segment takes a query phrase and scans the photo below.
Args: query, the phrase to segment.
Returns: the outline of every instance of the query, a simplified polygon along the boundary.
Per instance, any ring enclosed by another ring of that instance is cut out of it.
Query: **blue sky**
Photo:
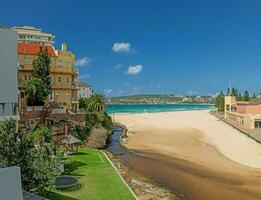
[[[41,28],[46,32],[52,32],[56,37],[56,48],[60,47],[62,41],[68,42],[68,48],[73,51],[82,66],[78,66],[82,79],[92,85],[96,91],[104,92],[107,96],[127,95],[132,94],[173,93],[206,95],[215,93],[228,87],[230,79],[233,85],[241,90],[247,89],[251,92],[261,92],[261,1],[257,0],[129,0],[77,0],[71,1],[31,0],[17,1],[9,0],[1,2],[0,13],[0,22],[10,26],[31,25]]]

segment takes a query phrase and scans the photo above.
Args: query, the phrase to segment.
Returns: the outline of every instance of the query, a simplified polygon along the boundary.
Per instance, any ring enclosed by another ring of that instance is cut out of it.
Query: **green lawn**
[[[109,162],[106,158],[101,151],[90,149],[84,149],[80,150],[76,155],[68,156],[65,163],[65,175],[73,175],[77,177],[79,181],[80,185],[78,187],[68,190],[60,190],[62,191],[54,190],[47,194],[46,197],[52,200],[116,200],[131,200],[135,199],[125,185]]]

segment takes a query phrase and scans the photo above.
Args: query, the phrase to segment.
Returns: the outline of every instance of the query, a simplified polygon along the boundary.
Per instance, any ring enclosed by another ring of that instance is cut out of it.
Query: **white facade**
[[[83,98],[89,98],[93,93],[92,87],[89,85],[85,83],[81,82],[79,82],[78,87],[78,99]]]
[[[18,34],[18,41],[20,42],[37,44],[42,45],[54,45],[55,41],[55,36],[49,33],[43,33],[41,29],[36,28],[32,26],[23,26],[21,27],[13,27],[12,30],[16,31]]]
[[[18,119],[18,91],[17,68],[17,33],[9,29],[0,28],[0,121],[9,118],[13,118]]]

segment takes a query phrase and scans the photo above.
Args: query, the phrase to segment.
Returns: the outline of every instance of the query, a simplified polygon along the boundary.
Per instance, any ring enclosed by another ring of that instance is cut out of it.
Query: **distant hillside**
[[[109,104],[164,104],[183,103],[213,103],[214,101],[214,99],[212,97],[208,96],[190,96],[170,95],[157,95],[153,94],[155,95],[140,95],[122,96],[109,98],[108,101]]]

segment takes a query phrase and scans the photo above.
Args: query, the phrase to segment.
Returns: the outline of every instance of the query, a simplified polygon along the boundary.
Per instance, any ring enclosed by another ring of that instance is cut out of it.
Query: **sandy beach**
[[[232,200],[261,199],[261,145],[230,126],[214,117],[207,111],[182,111],[180,112],[146,113],[138,114],[121,114],[115,116],[115,120],[127,126],[129,137],[126,146],[137,153],[139,157],[131,160],[129,164],[135,171],[144,175],[174,191],[185,193],[189,199],[202,200]]]

